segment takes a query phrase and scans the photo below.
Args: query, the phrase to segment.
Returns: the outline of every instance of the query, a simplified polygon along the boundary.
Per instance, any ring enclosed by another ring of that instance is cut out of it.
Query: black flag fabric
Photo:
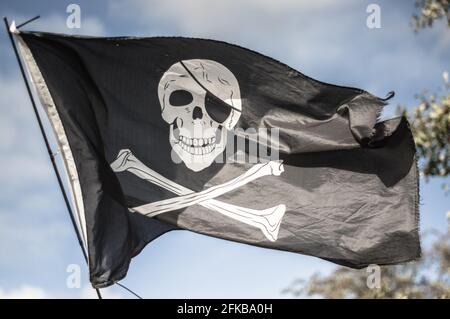
[[[130,37],[99,38],[70,36],[35,32],[16,32],[16,39],[42,104],[52,125],[69,179],[78,226],[89,258],[90,279],[94,287],[105,287],[123,278],[126,274],[132,257],[138,254],[146,244],[170,230],[181,229],[247,244],[310,255],[358,269],[371,264],[392,264],[410,261],[421,256],[418,229],[418,180],[414,142],[406,119],[399,118],[378,122],[379,114],[387,102],[363,90],[328,84],[312,79],[275,60],[244,48],[219,41],[177,37],[134,38]]]

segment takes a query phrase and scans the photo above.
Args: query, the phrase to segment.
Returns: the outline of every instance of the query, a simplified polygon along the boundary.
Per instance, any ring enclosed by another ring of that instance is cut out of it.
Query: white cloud
[[[110,1],[109,6],[109,14],[118,18],[132,21],[132,26],[141,25],[143,32],[152,32],[148,29],[155,25],[160,25],[162,30],[173,30],[183,35],[210,36],[220,35],[234,40],[239,39],[246,35],[251,35],[255,36],[264,35],[266,39],[270,39],[272,35],[283,36],[288,35],[282,30],[288,24],[295,26],[306,26],[308,19],[304,18],[315,14],[321,10],[332,10],[336,13],[343,11],[350,6],[352,2],[340,2],[338,6],[336,1],[327,0],[319,1],[311,1],[283,0],[279,1],[265,0],[233,0],[223,1],[195,0],[182,2],[174,0],[156,0],[152,1],[139,0],[124,1]]]
[[[28,285],[23,285],[15,289],[9,290],[5,290],[1,288],[0,289],[0,300],[3,299],[43,299],[50,298],[50,296],[41,288]]]
[[[66,298],[75,299],[98,299],[97,294],[93,288],[89,286],[85,286],[80,289],[71,289],[71,293],[61,294],[53,293],[46,290],[40,287],[24,284],[16,288],[7,290],[0,287],[0,300],[5,299],[68,299]],[[103,289],[101,292],[103,299],[121,299],[125,297],[118,292],[114,292],[108,289]]]

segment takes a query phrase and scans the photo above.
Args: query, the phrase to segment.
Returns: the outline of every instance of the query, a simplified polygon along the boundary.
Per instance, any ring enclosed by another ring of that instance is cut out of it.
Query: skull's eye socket
[[[184,106],[189,104],[193,101],[193,97],[191,93],[189,91],[183,90],[177,90],[172,92],[169,98],[170,105],[173,106]]]
[[[223,123],[229,116],[231,112],[232,109],[230,105],[213,95],[208,92],[206,93],[205,102],[205,108],[209,116],[215,121],[219,123]]]

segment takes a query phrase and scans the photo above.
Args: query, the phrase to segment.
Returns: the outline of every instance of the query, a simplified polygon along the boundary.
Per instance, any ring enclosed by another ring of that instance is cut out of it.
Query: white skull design
[[[225,150],[227,139],[227,130],[232,130],[239,120],[242,109],[240,91],[238,82],[233,73],[221,64],[211,60],[193,59],[178,62],[172,65],[163,75],[158,85],[158,95],[162,111],[162,117],[170,126],[170,133],[169,140],[173,150],[181,159],[190,170],[197,172],[211,165],[215,158]]]

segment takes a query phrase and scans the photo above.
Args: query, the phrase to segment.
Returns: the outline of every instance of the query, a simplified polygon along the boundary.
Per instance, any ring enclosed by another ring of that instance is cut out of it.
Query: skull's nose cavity
[[[193,109],[192,117],[193,115],[193,120],[200,119],[200,121],[203,117],[203,113],[201,108],[197,106]]]

